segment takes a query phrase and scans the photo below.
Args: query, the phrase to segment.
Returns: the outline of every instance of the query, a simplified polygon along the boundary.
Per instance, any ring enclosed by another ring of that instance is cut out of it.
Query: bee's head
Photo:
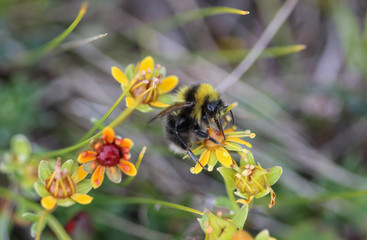
[[[222,116],[226,108],[224,105],[223,101],[221,99],[217,99],[219,100],[211,101],[207,102],[205,109],[208,118],[209,118],[214,120],[218,128],[222,133],[224,137],[225,137],[220,119]]]

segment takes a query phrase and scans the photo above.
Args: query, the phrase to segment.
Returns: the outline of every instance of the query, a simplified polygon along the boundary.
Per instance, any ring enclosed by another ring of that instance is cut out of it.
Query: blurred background
[[[349,192],[367,189],[367,50],[367,0],[291,0],[296,6],[277,32],[259,58],[237,82],[228,86],[222,94],[226,103],[238,102],[239,106],[234,109],[235,122],[239,129],[249,129],[258,136],[252,140],[254,158],[264,167],[281,166],[284,174],[274,186],[277,197],[276,205],[271,209],[267,209],[268,197],[254,201],[244,228],[254,235],[263,229],[269,229],[271,235],[279,239],[293,240],[314,239],[367,239],[367,199],[366,195],[354,196]],[[178,75],[181,86],[205,82],[218,86],[248,54],[285,2],[280,0],[231,0],[221,1],[187,0],[183,1],[163,0],[132,0],[90,1],[85,17],[65,42],[80,40],[107,33],[106,37],[75,48],[59,47],[37,62],[24,64],[20,61],[27,51],[38,48],[62,32],[74,19],[80,7],[80,1],[14,0],[1,0],[0,8],[0,150],[7,151],[11,136],[21,132],[29,138],[34,149],[57,149],[71,145],[91,127],[90,118],[101,118],[120,95],[121,89],[110,73],[111,66],[118,66],[123,69],[130,63],[135,63],[148,55],[167,68],[167,74]],[[215,197],[227,195],[221,177],[216,172],[193,175],[189,172],[192,162],[170,152],[163,137],[163,131],[159,121],[147,125],[147,121],[159,111],[148,114],[137,112],[122,126],[115,130],[120,136],[132,138],[135,142],[132,161],[145,144],[149,148],[135,180],[129,187],[123,188],[105,181],[104,186],[91,194],[147,197],[169,201],[189,206],[199,210],[214,208]],[[71,235],[84,234],[90,239],[205,239],[195,215],[173,210],[143,205],[110,205],[97,200],[85,207],[58,208],[54,214],[65,226],[72,218],[78,227]],[[193,21],[182,21],[181,14],[212,6],[227,6],[249,11],[249,15],[222,14],[198,18]],[[15,216],[9,229],[11,239],[29,239],[29,225]],[[301,52],[288,54],[287,47],[302,43],[308,47]],[[0,184],[7,187],[10,183],[6,175],[0,175]],[[122,103],[108,122],[125,107]],[[45,233],[51,239],[55,237],[49,232]]]

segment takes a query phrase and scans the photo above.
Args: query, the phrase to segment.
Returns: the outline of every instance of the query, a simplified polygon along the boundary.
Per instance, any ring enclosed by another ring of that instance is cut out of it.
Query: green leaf
[[[233,189],[235,185],[234,178],[236,172],[233,169],[224,167],[220,167],[216,169],[220,172],[220,173],[224,179],[225,182],[229,184],[229,186],[233,187]]]
[[[153,108],[149,106],[151,105],[145,104],[140,104],[136,107],[137,111],[138,109],[139,111],[144,113],[153,111]]]
[[[243,148],[238,144],[233,142],[229,143],[228,141],[225,145],[226,149],[230,151],[234,151],[239,152],[237,151],[242,151]]]
[[[270,237],[269,232],[266,228],[265,230],[264,230],[257,234],[254,240],[269,240]]]
[[[250,150],[248,150],[245,156],[245,159],[241,158],[240,163],[240,165],[241,167],[247,165],[245,164],[249,164],[256,165],[254,158]]]
[[[74,172],[74,161],[71,159],[70,159],[66,161],[62,164],[61,168],[62,170],[67,169],[68,173],[71,174]]]
[[[133,64],[129,64],[125,69],[125,75],[130,82],[133,79],[135,70],[135,66]]]
[[[67,199],[58,199],[57,204],[58,205],[63,207],[67,207],[71,206],[75,204],[75,201],[69,198],[65,198]]]
[[[32,236],[34,238],[36,235],[37,230],[38,226],[38,222],[34,222],[31,226],[30,231],[31,238]]]
[[[168,31],[193,21],[209,16],[221,14],[227,14],[225,13],[233,14],[246,15],[250,12],[228,7],[216,6],[214,7],[210,7],[192,10],[180,14],[176,14],[175,16],[156,21],[155,20],[154,25],[158,27],[161,31]]]
[[[30,155],[31,151],[31,147],[29,142],[27,138],[24,135],[20,134],[19,134],[12,137],[10,145],[11,145],[12,152],[16,154],[17,155],[22,155],[26,157]]]
[[[41,182],[44,184],[46,179],[51,175],[52,171],[51,166],[50,168],[49,162],[45,160],[41,160],[41,161],[38,168],[38,176]]]
[[[175,96],[174,96],[170,94],[162,94],[164,95],[159,95],[157,99],[157,101],[167,104],[172,105],[175,101],[176,100]]]
[[[39,218],[41,218],[37,215],[33,213],[27,212],[23,214],[22,217],[27,220],[30,221],[34,222],[39,221]]]
[[[205,211],[205,212],[202,218],[198,220],[203,230],[206,234],[206,240],[226,240],[231,239],[233,235],[237,232],[237,228],[235,224],[229,219],[224,219],[215,215],[209,211]],[[209,232],[211,233],[207,233],[208,227],[211,228]]]
[[[92,186],[91,180],[90,179],[86,179],[78,183],[77,184],[75,188],[76,192],[79,193],[86,194],[91,190]]]
[[[34,183],[34,185],[33,185],[35,190],[40,197],[45,197],[51,194],[47,191],[47,190],[44,184],[39,184],[41,183],[38,182]]]
[[[270,186],[276,183],[282,174],[282,168],[278,166],[274,166],[276,167],[271,168],[269,173],[266,175],[268,183]]]
[[[243,204],[243,205],[236,213],[232,220],[233,220],[234,224],[240,229],[243,229],[243,227],[248,215],[248,204]]]

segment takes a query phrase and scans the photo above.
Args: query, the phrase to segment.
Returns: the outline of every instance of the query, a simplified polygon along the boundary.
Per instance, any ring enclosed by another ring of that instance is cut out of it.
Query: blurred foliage
[[[365,0],[299,1],[296,8],[258,60],[240,80],[222,95],[227,103],[236,101],[240,104],[234,111],[236,125],[243,129],[250,129],[258,135],[252,142],[255,157],[266,168],[277,165],[283,168],[283,175],[274,189],[277,193],[277,203],[271,210],[263,208],[268,204],[268,199],[261,199],[251,206],[245,228],[254,236],[263,229],[269,229],[271,235],[280,239],[346,239],[361,240],[367,238],[367,203],[365,194],[349,197],[345,193],[367,189],[367,96],[367,67],[367,4]],[[60,47],[37,62],[26,67],[19,64],[20,59],[30,50],[39,48],[64,31],[75,18],[81,2],[36,0],[19,1],[1,0],[0,6],[0,152],[8,151],[11,137],[19,133],[25,134],[36,148],[56,149],[72,143],[92,127],[91,117],[100,119],[122,92],[110,75],[110,66],[126,67],[128,63],[134,63],[143,56],[150,54],[167,67],[167,73],[179,76],[181,85],[208,82],[215,85],[222,81],[246,56],[284,1],[259,0],[255,1],[182,1],[134,0],[90,1],[88,12],[77,28],[64,41],[69,42],[85,39],[108,32],[107,37],[77,48],[64,51]],[[219,174],[190,175],[189,170],[192,163],[168,152],[159,123],[145,124],[150,118],[137,112],[122,128],[117,129],[120,136],[133,138],[137,146],[150,145],[138,176],[127,189],[106,182],[100,194],[120,196],[142,196],[170,201],[200,209],[213,208],[214,196],[226,195]],[[90,238],[163,239],[204,239],[200,224],[190,215],[158,206],[111,204],[95,195],[95,201],[86,207],[76,205],[71,208],[58,209],[53,213],[65,227],[73,220],[78,229],[73,234]],[[7,239],[7,231],[11,239],[29,239],[30,223],[21,217],[27,204],[15,207],[5,199],[0,199],[0,239]],[[195,16],[203,8],[217,6],[233,7],[249,11],[248,16],[208,14],[205,18]],[[0,175],[0,184],[18,192],[18,187],[8,186],[10,177]],[[53,233],[47,227],[43,239],[55,239]],[[294,53],[303,45],[308,47],[300,53]]]

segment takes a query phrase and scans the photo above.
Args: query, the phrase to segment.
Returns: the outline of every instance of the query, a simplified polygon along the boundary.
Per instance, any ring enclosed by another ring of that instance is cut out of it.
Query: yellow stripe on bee
[[[177,97],[176,97],[178,102],[184,102],[187,100],[185,99],[186,93],[189,89],[189,87],[185,86],[187,87],[184,87],[180,88],[178,92],[177,93]]]
[[[211,101],[215,101],[219,99],[219,93],[209,84],[201,84],[198,88],[195,94],[195,98],[197,102],[196,101],[195,106],[193,112],[191,113],[191,117],[196,118],[199,122],[202,117],[202,108],[205,101],[206,100]]]

